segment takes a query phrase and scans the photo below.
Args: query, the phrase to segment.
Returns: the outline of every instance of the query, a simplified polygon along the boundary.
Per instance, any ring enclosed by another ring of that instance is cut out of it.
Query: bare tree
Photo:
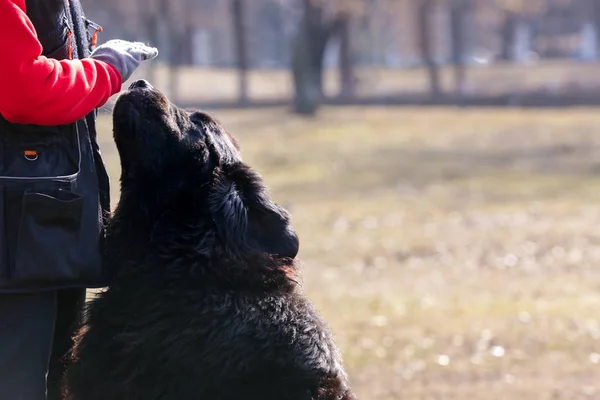
[[[159,20],[156,12],[147,10],[145,13],[140,13],[143,19],[144,24],[150,45],[157,46],[159,41],[159,35],[158,28]],[[151,82],[156,82],[157,78],[156,67],[157,63],[153,62],[147,64],[148,72],[147,71],[148,77]]]
[[[239,104],[247,104],[249,99],[248,88],[248,71],[249,67],[248,62],[248,49],[247,42],[245,38],[246,34],[245,23],[245,0],[231,0],[232,22],[234,31],[236,54],[236,59],[238,71],[238,88]]]
[[[465,44],[466,34],[466,27],[469,22],[469,15],[472,10],[473,5],[471,0],[453,0],[450,4],[450,20],[452,44],[452,61],[454,66],[455,92],[455,96],[461,96],[466,78],[466,66],[464,60],[466,48]]]
[[[511,10],[504,10],[504,18],[501,29],[501,51],[500,56],[502,60],[506,61],[510,60],[512,48],[514,45],[515,34],[517,19],[516,13]]]
[[[350,28],[351,16],[348,14],[342,16],[340,31],[340,54],[339,58],[340,66],[340,97],[346,98],[348,99],[353,97],[355,93],[355,81],[352,49],[351,42],[351,35]]]
[[[159,57],[166,62],[168,67],[165,71],[167,75],[167,92],[174,102],[179,98],[179,67],[184,64],[186,53],[190,51],[189,35],[190,35],[189,25],[186,20],[181,17],[181,12],[182,5],[177,2],[166,0],[138,0],[139,17],[150,45],[157,46],[160,50]],[[156,62],[147,64],[149,80],[154,82],[158,80]]]
[[[419,43],[422,58],[426,66],[429,78],[430,90],[431,96],[436,97],[440,96],[442,92],[440,81],[440,76],[438,67],[434,59],[433,50],[433,46],[432,29],[431,18],[435,4],[435,0],[415,0],[418,1],[417,12],[417,23]]]
[[[591,2],[591,15],[595,30],[597,39],[597,45],[600,46],[600,0],[590,0]]]
[[[292,71],[294,84],[294,111],[299,114],[308,115],[315,115],[323,94],[323,64],[326,47],[332,37],[339,32],[343,24],[344,17],[339,13],[328,13],[323,3],[310,0],[302,0],[302,14],[293,47]]]
[[[158,8],[159,16],[163,29],[160,33],[168,35],[169,46],[164,46],[167,53],[168,67],[168,82],[167,86],[170,97],[176,102],[179,97],[179,75],[178,71],[180,66],[181,46],[183,35],[181,31],[181,26],[176,21],[176,14],[173,6],[169,0],[158,0]]]

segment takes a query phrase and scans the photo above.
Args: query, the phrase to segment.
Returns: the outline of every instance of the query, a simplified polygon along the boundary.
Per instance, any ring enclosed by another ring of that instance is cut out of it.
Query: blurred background
[[[132,79],[146,78],[180,106],[210,110],[241,143],[244,159],[264,176],[275,200],[290,211],[301,239],[303,288],[334,330],[356,392],[363,400],[422,399],[600,399],[600,153],[600,0],[102,0],[83,0],[87,17],[102,27],[98,43],[117,38],[146,42],[159,48],[159,59],[144,64]],[[111,138],[110,102],[100,116],[101,147],[112,179],[113,204],[118,200],[119,160]]]

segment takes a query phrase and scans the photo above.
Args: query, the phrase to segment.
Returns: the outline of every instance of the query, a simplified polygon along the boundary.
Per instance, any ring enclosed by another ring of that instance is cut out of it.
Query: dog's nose
[[[143,79],[141,79],[134,81],[129,87],[129,89],[142,88],[153,89],[153,87],[147,80]]]

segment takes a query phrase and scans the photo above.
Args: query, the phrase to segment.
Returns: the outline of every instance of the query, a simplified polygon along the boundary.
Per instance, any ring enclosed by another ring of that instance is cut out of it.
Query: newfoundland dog
[[[120,200],[106,230],[106,267],[111,277],[111,287],[90,302],[85,321],[77,336],[65,382],[66,397],[71,400],[354,400],[339,351],[327,326],[299,289],[295,259],[300,245],[287,212],[271,200],[260,176],[242,161],[236,141],[209,114],[181,110],[145,80],[135,82],[118,99],[113,113],[114,135],[122,166]]]

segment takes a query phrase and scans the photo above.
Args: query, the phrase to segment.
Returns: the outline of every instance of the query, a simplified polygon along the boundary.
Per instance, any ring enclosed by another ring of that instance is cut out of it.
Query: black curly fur
[[[286,211],[271,201],[260,176],[241,161],[237,143],[215,120],[205,113],[185,111],[173,105],[157,90],[143,85],[121,94],[114,109],[114,135],[122,163],[121,198],[107,229],[106,267],[114,277],[110,288],[89,304],[86,321],[79,332],[66,378],[66,397],[72,400],[354,400],[339,352],[326,325],[308,300],[303,297],[297,284],[297,269],[294,261],[299,243]]]

